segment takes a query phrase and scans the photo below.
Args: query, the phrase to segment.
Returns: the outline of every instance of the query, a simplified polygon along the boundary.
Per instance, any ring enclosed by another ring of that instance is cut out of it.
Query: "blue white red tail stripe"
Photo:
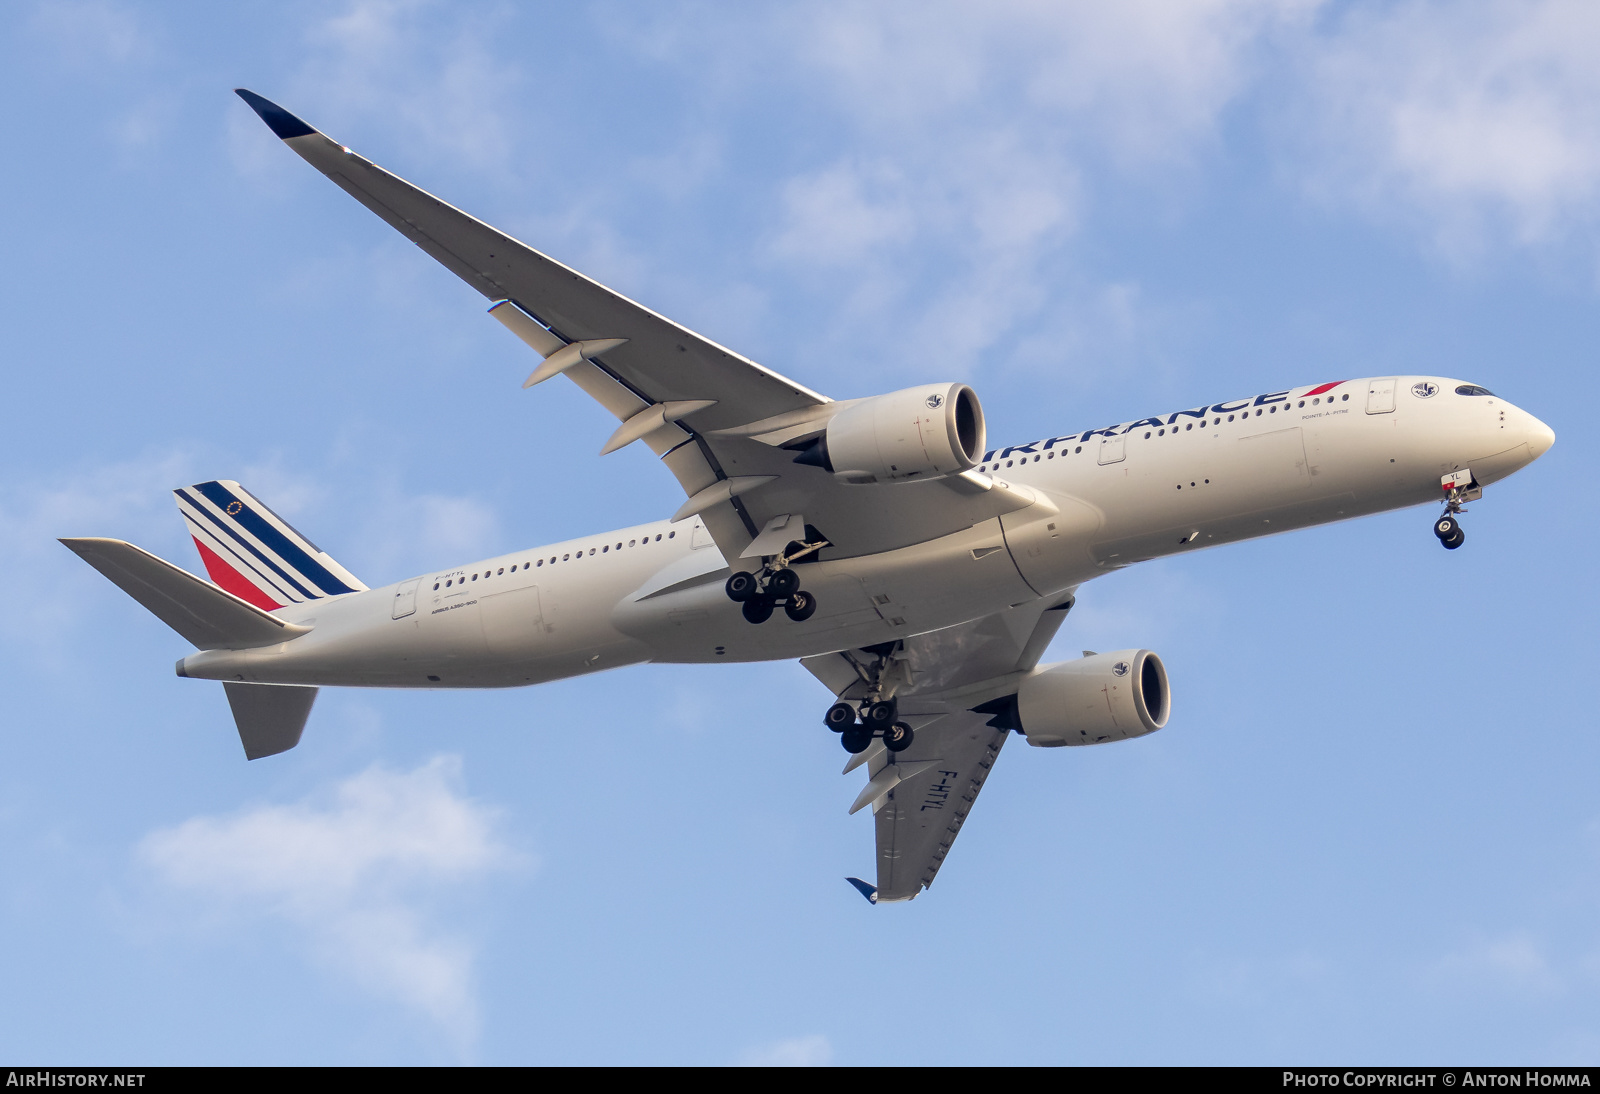
[[[364,590],[366,586],[282,518],[231,480],[218,480],[175,490],[177,502],[212,580],[222,588],[266,610],[302,602]]]

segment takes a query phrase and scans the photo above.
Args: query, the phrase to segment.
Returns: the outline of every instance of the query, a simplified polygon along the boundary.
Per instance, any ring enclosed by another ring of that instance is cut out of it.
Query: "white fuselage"
[[[504,555],[377,589],[283,608],[276,614],[314,629],[276,647],[198,652],[179,663],[181,676],[266,683],[403,687],[493,687],[532,684],[639,662],[699,662],[785,659],[861,647],[948,627],[1042,597],[1058,597],[1088,579],[1134,562],[1441,499],[1440,477],[1465,468],[1484,486],[1532,462],[1550,446],[1554,436],[1544,424],[1499,397],[1457,395],[1458,380],[1410,376],[1297,388],[1005,448],[989,454],[978,470],[1035,496],[1035,504],[941,538],[890,552],[798,564],[803,586],[820,605],[811,619],[750,625],[722,589],[730,568],[698,520],[642,525]],[[852,488],[895,491],[894,484]]]

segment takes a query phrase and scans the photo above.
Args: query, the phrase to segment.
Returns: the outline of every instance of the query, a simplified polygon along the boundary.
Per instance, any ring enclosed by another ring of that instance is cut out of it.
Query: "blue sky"
[[[1600,1053],[1600,815],[1593,689],[1595,599],[1587,479],[1600,269],[1600,11],[1577,2],[944,5],[122,4],[11,4],[0,18],[1,133],[11,151],[0,184],[0,350],[9,412],[0,439],[0,559],[12,581],[0,632],[7,711],[0,736],[0,1058],[42,1061],[184,1063],[1592,1063]],[[519,390],[531,360],[468,289],[279,145],[230,89],[264,93],[377,162],[695,329],[836,398],[949,379],[974,384],[1000,443],[1296,384],[1412,370],[1481,382],[1552,424],[1555,449],[1471,507],[1464,550],[1442,552],[1418,509],[1145,565],[1086,586],[1053,654],[1148,645],[1166,659],[1177,695],[1170,728],[1140,741],[1084,750],[1008,748],[935,887],[910,905],[870,908],[841,878],[872,869],[870,821],[845,813],[859,786],[820,720],[827,694],[797,666],[646,667],[507,693],[323,692],[298,750],[247,765],[216,685],[173,677],[184,643],[53,541],[59,535],[118,535],[198,570],[168,490],[212,477],[237,477],[373,586],[473,557],[668,515],[682,499],[641,447],[594,457],[613,424],[569,384]]]

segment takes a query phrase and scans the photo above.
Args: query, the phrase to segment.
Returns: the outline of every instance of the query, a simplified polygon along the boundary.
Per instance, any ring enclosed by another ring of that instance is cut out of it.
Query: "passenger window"
[[[668,538],[670,539],[675,538],[675,531],[673,531],[668,533]],[[659,535],[657,538],[660,539]]]
[[[433,590],[437,592],[440,588],[440,585],[437,581],[433,585]]]
[[[1304,399],[1300,399],[1297,405],[1302,408],[1306,405]]]
[[[505,569],[506,568],[502,567],[497,571],[497,575],[499,574],[503,574],[505,573]]]
[[[602,549],[602,553],[608,553],[610,549],[610,545],[605,545]],[[593,552],[591,549],[591,555]]]

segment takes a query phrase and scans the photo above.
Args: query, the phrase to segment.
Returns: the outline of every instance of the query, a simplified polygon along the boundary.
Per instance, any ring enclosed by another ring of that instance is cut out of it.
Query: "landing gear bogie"
[[[800,576],[788,565],[791,561],[814,553],[828,544],[824,540],[816,543],[791,542],[782,554],[767,559],[758,573],[739,571],[730,575],[725,584],[725,592],[729,599],[742,605],[744,617],[751,623],[761,623],[770,618],[776,605],[782,604],[789,619],[795,622],[803,622],[815,613],[817,606],[816,595],[800,590]]]
[[[830,729],[841,733],[841,745],[853,754],[866,750],[874,739],[881,739],[888,751],[898,753],[909,747],[915,737],[911,725],[900,718],[896,690],[910,682],[910,672],[898,642],[890,642],[852,652],[873,655],[871,664],[865,664],[851,655],[865,687],[848,699],[842,698],[830,707],[823,718]]]

